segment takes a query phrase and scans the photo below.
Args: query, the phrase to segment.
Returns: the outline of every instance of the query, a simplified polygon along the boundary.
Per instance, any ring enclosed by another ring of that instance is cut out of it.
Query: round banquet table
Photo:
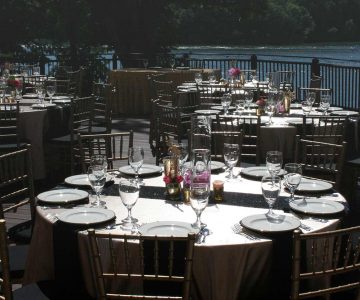
[[[43,141],[46,139],[67,134],[69,129],[68,125],[70,113],[69,106],[58,106],[45,109],[33,109],[31,105],[38,103],[38,99],[22,99],[20,102],[20,110],[19,123],[20,139],[31,143],[32,147],[33,175],[35,180],[45,178],[47,170],[46,170],[44,145]]]
[[[259,208],[259,201],[262,202],[260,182],[244,178],[234,183],[225,182],[225,203],[209,204],[202,214],[202,221],[207,224],[212,233],[203,244],[196,244],[194,255],[192,292],[194,299],[252,299],[265,291],[261,288],[268,285],[268,281],[273,279],[272,266],[274,259],[274,242],[268,235],[252,233],[257,238],[253,240],[241,234],[235,234],[232,230],[232,226],[247,216],[266,213],[267,209],[264,201]],[[28,256],[24,281],[27,283],[54,278],[56,273],[55,266],[61,252],[54,255],[54,235],[53,231],[55,224],[59,224],[56,215],[71,208],[53,208],[37,206],[34,230]],[[163,194],[164,190],[162,176],[158,176],[150,178],[144,178],[145,183],[139,199],[133,210],[133,216],[139,219],[140,225],[156,221],[180,221],[190,223],[195,222],[195,214],[191,207],[180,202],[168,201],[164,200]],[[77,243],[84,283],[88,292],[94,296],[94,287],[91,268],[89,261],[89,251],[87,243],[86,231],[80,231],[77,235]],[[304,232],[312,232],[336,229],[340,223],[339,216],[334,216],[324,222],[304,215],[300,221],[311,228]],[[121,202],[119,196],[110,196],[101,196],[106,202],[106,207],[116,213],[116,224],[127,215],[127,211]],[[341,194],[323,195],[339,202],[346,201]],[[112,233],[125,233],[118,227],[108,231],[103,224],[101,231]],[[225,179],[225,173],[212,174],[211,180]],[[290,196],[283,189],[280,196]],[[227,195],[232,195],[232,201],[227,202]],[[285,214],[283,210],[274,210],[278,213]],[[116,184],[107,189],[117,189]],[[287,260],[281,257],[281,262]],[[116,178],[115,183],[120,179]]]
[[[164,80],[174,82],[174,88],[186,81],[193,81],[195,72],[203,72],[204,74],[208,74],[214,72],[218,79],[220,76],[220,70],[206,69],[168,69],[164,68],[158,69],[140,69],[130,68],[128,69],[123,69],[110,71],[110,75],[109,82],[115,87],[116,91],[112,96],[112,112],[115,114],[148,115],[151,113],[151,108],[149,83],[147,79],[148,75],[164,74]]]

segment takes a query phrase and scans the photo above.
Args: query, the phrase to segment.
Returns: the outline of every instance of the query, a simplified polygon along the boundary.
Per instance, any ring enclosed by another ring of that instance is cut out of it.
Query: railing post
[[[320,76],[320,68],[319,59],[315,58],[312,59],[311,68],[311,78],[313,78],[313,76]]]
[[[252,56],[251,54],[251,68],[252,70],[256,70],[257,68],[257,57],[254,53]]]
[[[113,69],[112,67],[113,70],[117,69],[117,55],[118,54],[114,53],[112,59]]]

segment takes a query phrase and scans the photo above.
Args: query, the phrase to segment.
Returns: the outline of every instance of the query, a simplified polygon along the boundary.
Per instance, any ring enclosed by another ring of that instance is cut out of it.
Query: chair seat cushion
[[[11,227],[8,229],[8,233],[9,239],[19,244],[29,244],[31,240],[32,232],[32,226],[33,222],[30,220],[24,222]]]
[[[18,149],[18,145],[15,143],[10,143],[6,144],[0,143],[0,151],[7,150],[14,150]],[[23,148],[28,144],[26,143],[23,142],[19,143],[19,148]]]
[[[13,300],[42,300],[51,299],[44,294],[37,284],[29,284],[17,289],[13,292]]]
[[[70,134],[68,135],[62,136],[50,139],[49,142],[52,143],[64,143],[66,144],[71,142],[71,138]]]
[[[9,255],[10,271],[10,275],[12,280],[16,279],[20,279],[23,278],[25,267],[28,250],[29,246],[27,245],[10,245],[9,248]],[[2,270],[0,265],[0,267],[0,273]]]

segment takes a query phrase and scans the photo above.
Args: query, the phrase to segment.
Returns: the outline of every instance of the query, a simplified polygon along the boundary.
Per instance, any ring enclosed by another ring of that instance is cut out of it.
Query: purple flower
[[[240,69],[236,67],[233,67],[229,69],[228,72],[229,76],[235,77],[236,76],[240,75]]]

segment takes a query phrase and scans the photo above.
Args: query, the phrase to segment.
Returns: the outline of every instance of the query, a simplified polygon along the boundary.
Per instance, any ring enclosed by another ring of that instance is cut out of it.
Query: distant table
[[[112,101],[112,110],[114,114],[119,114],[136,115],[141,116],[150,114],[151,110],[151,104],[149,100],[150,96],[150,91],[147,76],[154,74],[165,74],[165,80],[173,81],[175,87],[186,81],[194,81],[194,74],[197,72],[202,72],[207,75],[213,71],[218,79],[220,76],[220,70],[216,69],[167,69],[163,68],[159,69],[140,69],[130,68],[128,69],[114,70],[110,72],[110,83],[116,88],[116,92],[113,96]]]

